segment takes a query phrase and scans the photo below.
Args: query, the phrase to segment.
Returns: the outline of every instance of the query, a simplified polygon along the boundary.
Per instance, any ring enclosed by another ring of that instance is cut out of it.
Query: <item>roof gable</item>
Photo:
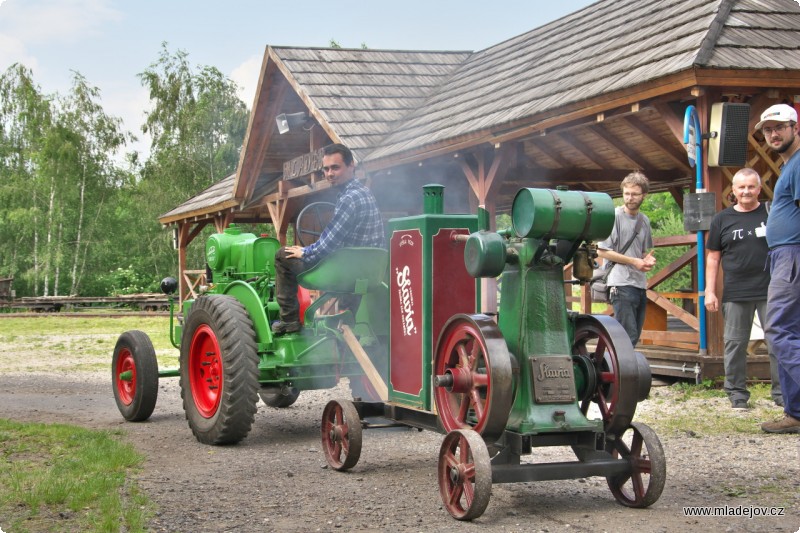
[[[386,50],[271,47],[272,52],[292,84],[320,123],[328,126],[338,140],[350,147],[359,159],[372,150],[380,140],[390,132],[393,126],[409,112],[421,106],[436,88],[440,86],[472,52],[394,51]]]

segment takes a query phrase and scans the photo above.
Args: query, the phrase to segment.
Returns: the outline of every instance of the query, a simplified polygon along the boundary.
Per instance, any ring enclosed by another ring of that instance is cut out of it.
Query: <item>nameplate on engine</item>
[[[534,396],[535,403],[572,403],[576,401],[576,394],[572,356],[566,355],[564,356],[529,356]]]

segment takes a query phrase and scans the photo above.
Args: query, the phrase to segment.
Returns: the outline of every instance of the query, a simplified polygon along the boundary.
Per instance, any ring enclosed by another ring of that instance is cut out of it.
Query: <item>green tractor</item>
[[[370,366],[374,376],[385,375],[386,348],[387,252],[381,249],[351,248],[339,250],[300,277],[300,296],[303,327],[299,333],[275,337],[269,325],[278,318],[279,308],[275,298],[274,254],[281,245],[276,239],[243,232],[233,224],[222,233],[212,235],[206,242],[207,286],[201,287],[199,298],[183,302],[183,315],[175,319],[175,309],[171,304],[170,337],[173,345],[181,351],[179,369],[159,370],[152,343],[144,332],[128,330],[119,337],[113,354],[112,373],[114,396],[121,414],[127,421],[144,421],[151,415],[156,405],[159,377],[179,377],[184,410],[191,430],[199,442],[218,445],[235,443],[247,437],[253,423],[259,397],[269,406],[283,408],[292,405],[303,390],[334,387],[342,377],[349,377],[354,396],[377,399],[377,394],[362,370],[362,365]],[[355,340],[370,348],[370,355],[384,372],[378,371],[371,360],[359,362],[347,346]],[[335,300],[344,296],[359,303],[354,309],[337,309]],[[167,277],[161,284],[162,291],[171,295],[177,290],[177,280]],[[310,302],[308,289],[325,291],[315,302]]]

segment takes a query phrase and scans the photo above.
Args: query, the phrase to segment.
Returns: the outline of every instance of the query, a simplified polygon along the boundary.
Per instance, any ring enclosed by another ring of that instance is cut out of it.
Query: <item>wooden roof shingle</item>
[[[253,113],[279,110],[281,96],[272,96],[271,89],[286,82],[332,139],[350,145],[359,161],[378,168],[412,156],[420,159],[433,152],[492,138],[493,134],[557,118],[567,110],[583,113],[583,103],[613,96],[649,83],[656,87],[668,79],[692,80],[696,72],[726,69],[730,71],[800,70],[800,7],[795,0],[600,0],[574,13],[481,51],[415,51],[284,47],[267,46],[263,90],[260,82]],[[257,143],[246,144],[236,179],[227,178],[163,217],[195,213],[205,203],[209,212],[216,206],[236,202],[234,192],[226,196],[217,186],[231,183],[253,196],[257,179],[259,191],[266,190],[265,171],[251,154],[269,146],[270,132],[261,133]],[[273,128],[274,119],[265,115],[251,121],[252,129]],[[243,178],[250,187],[237,185]],[[253,202],[248,196],[238,201]]]
[[[310,104],[311,112],[334,128],[339,139],[353,149],[357,158],[361,159],[375,147],[376,143],[390,132],[397,121],[424,103],[432,94],[472,52],[466,51],[459,52],[313,48],[270,47],[270,51],[287,72],[290,83],[299,88]]]

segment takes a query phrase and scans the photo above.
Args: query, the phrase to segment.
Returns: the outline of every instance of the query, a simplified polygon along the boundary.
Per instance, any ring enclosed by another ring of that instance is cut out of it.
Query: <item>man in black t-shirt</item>
[[[705,302],[708,311],[715,312],[719,310],[719,300],[716,294],[717,275],[721,259],[724,274],[722,308],[724,319],[724,358],[725,380],[724,387],[734,409],[747,409],[750,394],[746,387],[746,368],[747,348],[751,335],[754,313],[758,313],[760,324],[765,324],[767,294],[770,278],[765,266],[768,249],[765,229],[768,213],[765,205],[760,203],[758,199],[761,188],[760,177],[754,169],[744,168],[735,174],[732,181],[732,190],[737,202],[714,216],[708,233]],[[772,385],[772,397],[777,405],[783,405],[776,358],[768,345]]]

